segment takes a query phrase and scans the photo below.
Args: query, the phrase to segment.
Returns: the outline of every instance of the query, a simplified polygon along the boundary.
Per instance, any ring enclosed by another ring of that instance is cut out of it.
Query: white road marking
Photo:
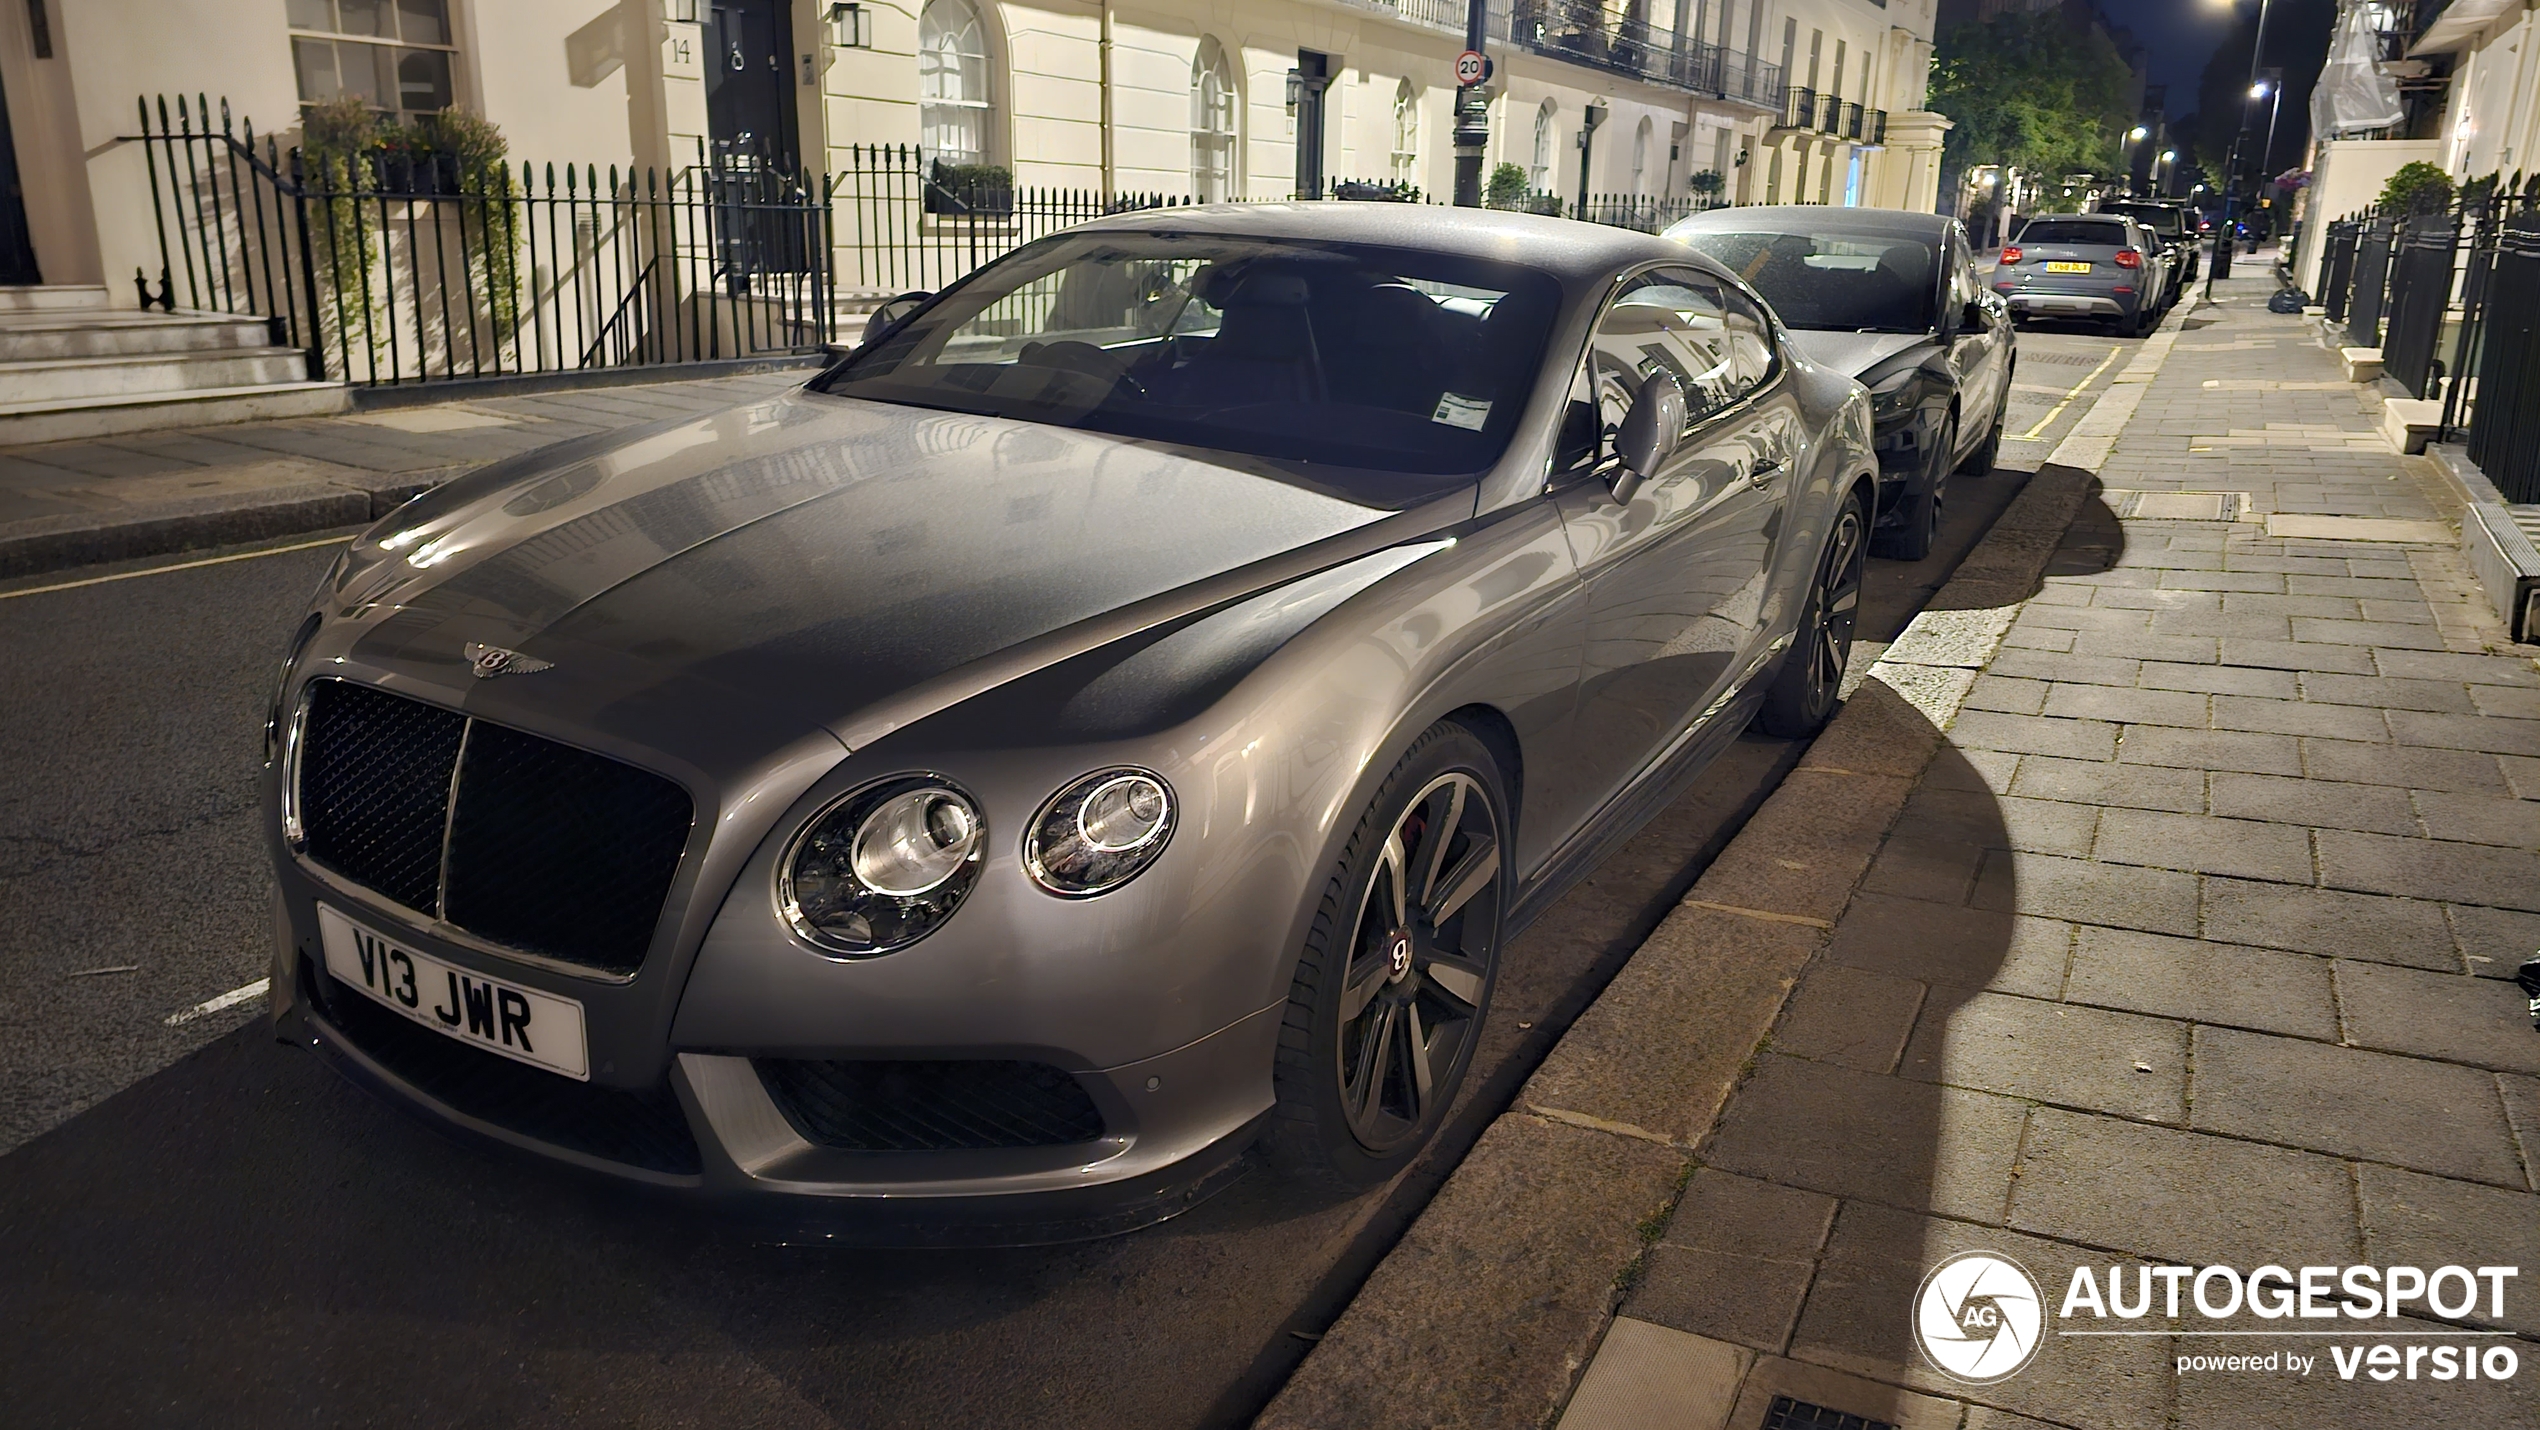
[[[337,536],[289,545],[200,559],[82,579],[0,592],[0,600],[80,588],[141,577],[302,551],[349,541],[351,536]]]
[[[169,1015],[163,1020],[166,1026],[175,1027],[246,1002],[263,997],[269,992],[270,978],[260,978],[252,983],[230,991],[180,1012]]]

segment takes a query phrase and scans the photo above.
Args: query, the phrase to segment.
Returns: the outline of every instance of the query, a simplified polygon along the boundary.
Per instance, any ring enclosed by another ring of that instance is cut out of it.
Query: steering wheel
[[[1111,353],[1091,343],[1077,340],[1060,340],[1052,342],[1030,342],[1025,344],[1018,355],[1018,364],[1071,371],[1127,388],[1141,398],[1149,396],[1143,384],[1131,376],[1127,364]]]

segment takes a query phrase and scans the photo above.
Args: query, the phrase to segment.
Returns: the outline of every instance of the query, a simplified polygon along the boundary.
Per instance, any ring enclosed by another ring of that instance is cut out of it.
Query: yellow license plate
[[[2093,265],[2087,262],[2069,262],[2051,261],[2044,264],[2045,271],[2057,273],[2086,273],[2091,271]]]

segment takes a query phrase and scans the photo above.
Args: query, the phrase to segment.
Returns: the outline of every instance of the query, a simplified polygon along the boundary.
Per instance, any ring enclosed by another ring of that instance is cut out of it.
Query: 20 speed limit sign
[[[1455,75],[1459,85],[1470,87],[1481,83],[1485,75],[1485,63],[1483,55],[1479,51],[1467,49],[1458,55],[1455,62]]]

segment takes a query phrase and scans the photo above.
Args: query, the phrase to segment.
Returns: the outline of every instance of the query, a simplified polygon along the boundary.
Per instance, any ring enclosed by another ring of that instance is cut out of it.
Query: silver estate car
[[[1330,203],[1173,209],[1109,218],[1027,246],[930,298],[800,390],[729,410],[566,443],[480,470],[417,499],[359,538],[326,578],[284,661],[268,727],[276,1033],[442,1127],[839,1238],[1030,1241],[1114,1232],[1172,1215],[1225,1182],[1257,1144],[1300,1175],[1362,1185],[1400,1170],[1438,1127],[1465,1074],[1510,935],[1685,785],[1750,720],[1801,733],[1829,718],[1849,652],[1876,466],[1864,391],[1810,361],[1739,281],[1679,245],[1617,229],[1474,210]]]
[[[1992,287],[2009,305],[2015,320],[2034,318],[2106,319],[2121,335],[2141,336],[2158,321],[2170,288],[2168,251],[2158,238],[2129,217],[2110,214],[2040,216],[2028,222],[2000,253]]]

